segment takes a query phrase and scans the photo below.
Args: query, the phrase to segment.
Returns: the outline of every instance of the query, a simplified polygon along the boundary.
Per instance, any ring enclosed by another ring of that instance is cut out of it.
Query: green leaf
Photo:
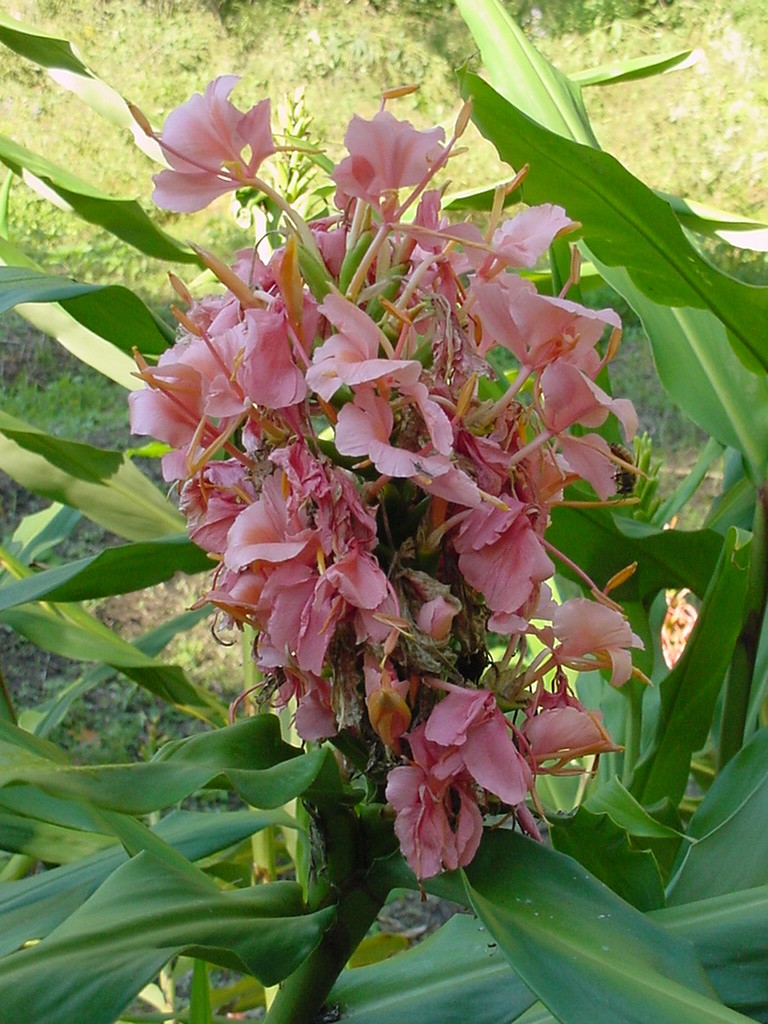
[[[226,719],[226,710],[213,695],[189,681],[180,667],[162,663],[147,655],[138,647],[120,638],[98,620],[75,605],[44,606],[38,605],[24,605],[0,613],[0,620],[42,649],[73,660],[102,662],[121,672],[150,692],[190,714],[221,725]]]
[[[624,267],[635,287],[656,304],[708,310],[722,321],[737,345],[737,355],[748,353],[753,362],[768,368],[768,347],[764,327],[768,313],[768,289],[745,285],[716,270],[688,242],[671,208],[609,155],[556,134],[553,119],[547,120],[548,129],[529,119],[537,113],[529,104],[524,114],[475,75],[461,73],[462,93],[473,102],[472,117],[481,133],[495,145],[501,158],[517,168],[527,163],[529,169],[523,187],[524,200],[531,205],[546,202],[561,203],[573,219],[582,223],[582,238],[593,256],[608,267]],[[519,54],[498,46],[499,56],[513,72]]]
[[[666,909],[651,915],[667,932],[693,942],[698,957],[723,1002],[751,1019],[768,1021],[768,886],[762,886]],[[739,848],[739,857],[746,847]]]
[[[632,848],[627,830],[615,823],[607,813],[594,813],[582,806],[571,816],[554,816],[550,822],[550,833],[554,847],[561,852],[574,858],[614,892],[633,906],[643,911],[658,909],[665,904],[664,890],[659,867],[651,851]]]
[[[696,59],[690,59],[696,52],[686,49],[659,55],[653,55],[634,58],[571,74],[569,77],[571,81],[581,87],[612,84],[643,79],[692,66]]]
[[[343,1020],[352,1024],[389,1024],[427,1020],[447,1024],[465,1024],[470,1018],[473,1024],[508,1024],[533,1003],[535,997],[513,972],[501,951],[483,926],[467,915],[456,915],[437,932],[418,945],[381,963],[343,972],[329,996],[329,1005],[338,1004]]]
[[[521,92],[525,97],[527,115],[564,137],[576,139],[591,146],[598,146],[584,107],[580,89],[568,78],[555,68],[528,43],[521,29],[506,13],[500,0],[456,0],[458,8],[480,49],[483,62],[496,89],[511,102],[516,102],[515,96]],[[527,161],[510,162],[513,166],[520,167]]]
[[[613,777],[608,782],[592,792],[584,805],[592,812],[605,812],[618,824],[628,831],[633,837],[664,840],[678,840],[682,838],[681,833],[652,817],[645,808],[641,806],[617,778]]]
[[[669,203],[683,227],[690,231],[707,236],[719,238],[733,246],[762,252],[768,251],[768,224],[744,216],[713,208],[692,200],[655,190],[657,195]]]
[[[101,116],[114,125],[131,130],[137,145],[155,160],[162,160],[159,145],[144,134],[135,121],[124,98],[96,76],[84,63],[69,41],[40,31],[0,12],[0,41],[20,55],[47,69],[54,81],[73,92]]]
[[[112,673],[112,668],[104,664],[90,668],[71,684],[58,691],[54,697],[37,705],[32,709],[25,709],[20,716],[21,724],[26,728],[30,728],[37,736],[46,737],[65,717],[72,703],[109,678]],[[133,643],[136,648],[151,657],[155,657],[177,633],[183,632],[197,624],[200,620],[211,613],[209,606],[183,613],[165,621],[158,627],[135,639]]]
[[[0,411],[0,468],[27,490],[78,509],[95,522],[119,536],[135,541],[147,541],[180,533],[184,528],[184,519],[158,489],[120,453],[54,437]]]
[[[713,314],[704,309],[668,308],[646,300],[638,291],[626,271],[621,268],[609,268],[596,261],[598,270],[635,310],[641,320],[652,347],[654,361],[660,380],[671,397],[687,416],[723,445],[742,452],[752,470],[753,480],[759,484],[764,478],[768,465],[768,380],[749,371],[729,346],[725,327]]]
[[[507,830],[486,835],[472,864],[465,871],[467,890],[474,909],[521,978],[562,1024],[582,1024],[586,1021],[668,1024],[744,1024],[745,1018],[715,1001],[704,974],[687,942],[674,938],[598,883],[574,861]]]
[[[128,860],[128,855],[118,844],[80,861],[55,868],[22,880],[0,884],[0,915],[4,924],[0,934],[0,955],[11,952],[25,943],[45,936],[77,909],[116,869]],[[263,828],[275,823],[285,824],[282,811],[250,811],[220,812],[214,815],[182,811],[175,811],[160,820],[152,831],[190,861],[200,860],[239,842]],[[27,787],[19,787],[28,796],[33,792]]]
[[[547,537],[554,547],[570,557],[601,587],[617,572],[633,562],[638,562],[637,570],[616,592],[617,599],[623,602],[646,601],[664,588],[688,588],[703,596],[718,561],[723,542],[721,537],[711,531],[684,531],[665,530],[615,514],[604,508],[559,508],[554,509]],[[564,564],[558,571],[578,581],[578,577]],[[574,490],[574,497],[587,496]]]
[[[57,602],[80,601],[136,591],[169,580],[176,572],[195,573],[210,569],[213,565],[204,552],[190,541],[185,534],[167,539],[106,549],[96,555],[30,576],[0,588],[0,610],[42,599]]]
[[[200,872],[195,879],[144,852],[116,870],[88,901],[39,943],[0,960],[0,982],[3,992],[2,1013],[6,1021],[32,1019],[41,1024],[88,1020],[89,1024],[111,1024],[141,988],[150,981],[169,959],[184,952],[229,969],[254,974],[266,985],[275,984],[292,972],[311,952],[334,914],[333,908],[304,915],[300,885],[289,882],[262,884],[250,889],[222,892]]]
[[[158,228],[134,199],[115,199],[74,175],[21,146],[4,136],[0,136],[0,161],[46,199],[50,198],[52,191],[73,212],[87,222],[101,227],[143,253],[157,259],[201,265],[198,256]]]
[[[761,729],[719,773],[690,822],[688,834],[693,843],[682,852],[677,871],[668,888],[668,903],[678,905],[758,886],[768,885],[768,729]]]
[[[53,795],[86,801],[94,806],[127,814],[145,814],[177,803],[206,785],[230,785],[251,805],[269,809],[281,806],[305,791],[315,781],[325,764],[334,760],[330,750],[316,749],[304,754],[280,740],[279,722],[275,716],[260,715],[237,724],[168,744],[149,762],[105,766],[75,766],[52,763],[47,756],[21,747],[20,731],[0,723],[7,739],[0,741],[0,785],[25,784],[36,786]]]
[[[15,311],[34,326],[56,340],[66,349],[82,361],[107,377],[129,390],[136,390],[143,385],[133,374],[136,368],[133,360],[99,335],[80,324],[62,305],[55,303],[31,303],[18,305]],[[0,265],[40,269],[5,238],[0,237]]]
[[[628,788],[641,803],[648,805],[667,797],[675,804],[682,798],[687,784],[691,755],[703,747],[709,732],[719,692],[742,626],[742,612],[748,584],[750,541],[741,531],[730,530],[718,566],[703,600],[696,625],[682,657],[660,685],[660,704],[654,737],[636,765]]]
[[[56,302],[78,322],[123,352],[131,353],[135,347],[145,354],[160,354],[173,342],[174,332],[159,320],[133,292],[121,286],[106,286],[82,284],[67,278],[50,275],[25,266],[0,266],[0,313],[19,304]]]

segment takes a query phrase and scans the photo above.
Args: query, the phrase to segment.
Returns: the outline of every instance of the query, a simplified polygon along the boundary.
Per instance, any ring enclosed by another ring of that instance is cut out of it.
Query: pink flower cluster
[[[528,208],[484,233],[470,223],[449,224],[433,180],[449,159],[467,113],[448,142],[440,128],[422,133],[383,109],[370,120],[354,117],[345,140],[349,154],[334,169],[336,212],[307,224],[286,208],[286,240],[264,264],[251,250],[240,253],[232,268],[210,261],[225,289],[189,304],[175,345],[152,367],[140,358],[140,375],[149,387],[131,395],[132,427],[166,442],[165,478],[177,481],[191,536],[218,563],[206,599],[221,609],[226,622],[256,628],[255,659],[264,676],[264,694],[280,704],[294,699],[296,729],[305,740],[322,740],[346,729],[366,752],[366,769],[396,812],[395,829],[407,861],[420,879],[469,863],[478,847],[484,814],[511,814],[534,834],[535,778],[541,771],[567,771],[573,758],[616,749],[597,716],[586,710],[569,688],[567,670],[607,669],[615,686],[632,674],[629,648],[641,646],[619,608],[592,583],[593,597],[555,603],[548,585],[557,555],[545,537],[551,513],[569,483],[584,478],[602,502],[615,495],[615,455],[597,428],[614,415],[629,438],[635,429],[634,409],[597,386],[596,376],[615,349],[621,325],[615,313],[540,294],[520,270],[533,267],[557,237],[578,228],[557,205]],[[172,167],[157,177],[156,200],[171,209],[190,209],[244,183],[269,190],[257,173],[261,161],[276,151],[263,102],[244,115],[226,99],[235,81],[225,77],[172,113],[159,140]]]

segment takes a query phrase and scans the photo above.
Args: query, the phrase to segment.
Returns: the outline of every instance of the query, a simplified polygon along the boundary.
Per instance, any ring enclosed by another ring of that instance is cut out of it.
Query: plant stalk
[[[720,770],[737,754],[751,731],[747,718],[762,623],[766,615],[768,592],[768,481],[758,490],[754,518],[748,588],[745,603],[742,629],[735,646],[726,685],[720,732],[718,764]]]

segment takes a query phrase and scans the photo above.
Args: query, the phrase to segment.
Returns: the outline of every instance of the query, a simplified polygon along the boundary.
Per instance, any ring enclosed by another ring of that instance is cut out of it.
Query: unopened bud
[[[468,126],[471,118],[472,108],[472,100],[467,100],[463,105],[456,119],[454,131],[454,137],[458,139],[462,136]]]
[[[192,243],[189,243],[194,252],[198,255],[204,264],[229,291],[236,297],[244,308],[257,308],[262,305],[245,282],[222,260],[214,254]]]
[[[189,306],[193,304],[193,297],[182,280],[178,276],[171,271],[168,276],[171,286],[178,296]]]
[[[417,91],[419,87],[418,84],[404,84],[404,85],[393,87],[382,92],[382,100],[385,101],[402,97],[413,93]]]
[[[635,561],[613,575],[606,584],[603,591],[606,595],[627,581],[636,571],[638,563]]]

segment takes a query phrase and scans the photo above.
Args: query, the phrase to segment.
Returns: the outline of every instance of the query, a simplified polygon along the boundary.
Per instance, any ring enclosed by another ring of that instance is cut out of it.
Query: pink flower
[[[581,368],[588,376],[594,376],[600,367],[600,358],[594,347],[608,325],[617,329],[622,324],[614,310],[591,310],[571,301],[538,294],[533,283],[514,274],[504,273],[487,282],[476,277],[471,285],[484,335],[480,351],[485,352],[495,343],[506,347],[515,355],[523,367],[539,370],[558,359]]]
[[[637,428],[637,415],[631,402],[627,399],[613,399],[575,366],[561,360],[545,367],[541,375],[541,390],[544,400],[544,423],[553,434],[559,434],[575,423],[590,427],[598,426],[604,422],[610,412],[614,413],[622,424],[626,437],[631,440]]]
[[[254,176],[261,162],[275,151],[270,126],[270,101],[264,100],[245,113],[237,109],[227,98],[239,79],[235,76],[221,76],[209,84],[204,95],[196,94],[170,114],[166,121],[159,143],[171,167],[154,176],[155,188],[153,198],[157,205],[176,212],[193,212],[202,209],[218,196],[239,187]],[[250,157],[246,160],[243,156],[244,147],[250,147]]]
[[[329,294],[318,309],[338,331],[316,349],[306,376],[308,386],[328,402],[342,384],[354,387],[386,378],[396,382],[417,383],[422,368],[417,360],[399,360],[379,357],[379,350],[383,337],[379,329],[366,313],[340,295]]]
[[[540,764],[548,760],[557,760],[555,771],[574,758],[620,750],[606,731],[596,713],[588,711],[581,706],[562,706],[543,709],[525,722],[522,732],[529,744],[536,763]]]
[[[443,153],[442,144],[445,137],[443,129],[438,127],[427,131],[417,131],[410,122],[398,120],[387,111],[380,111],[369,121],[355,115],[350,123],[345,136],[345,144],[350,155],[341,161],[331,176],[338,186],[336,202],[341,209],[347,204],[349,198],[359,198],[377,206],[385,192],[395,192],[403,186],[416,185],[426,176]]]
[[[462,522],[453,540],[454,546],[459,555],[459,567],[467,582],[485,596],[488,605],[493,612],[510,614],[518,611],[532,595],[537,585],[550,577],[554,572],[554,566],[545,552],[522,503],[511,497],[503,499],[509,508],[505,511],[486,502],[472,511]],[[493,620],[488,624],[494,629]]]
[[[628,680],[632,672],[631,656],[627,648],[631,647],[643,649],[643,642],[632,630],[620,612],[586,598],[576,598],[560,604],[553,616],[553,630],[560,643],[553,653],[561,664],[588,670],[596,665],[584,655],[592,655],[611,670],[610,683],[619,687]]]
[[[526,763],[513,741],[510,729],[491,692],[486,690],[469,690],[440,682],[440,687],[448,691],[446,696],[436,705],[426,723],[425,738],[431,743],[454,750],[473,779],[483,788],[496,795],[511,807],[523,801],[532,784],[532,776]]]
[[[233,523],[246,506],[247,501],[256,501],[256,494],[252,483],[247,477],[243,465],[234,459],[209,462],[199,473],[184,484],[180,497],[180,510],[187,518],[190,537],[195,543],[206,551],[222,554],[225,550],[228,531]]]
[[[579,226],[569,218],[562,207],[550,204],[543,204],[520,212],[514,217],[505,221],[494,233],[491,244],[495,256],[506,264],[516,267],[533,267],[538,260],[549,248],[558,236]]]
[[[412,764],[395,768],[389,773],[385,796],[396,812],[395,831],[403,853],[418,879],[430,878],[444,870],[452,870],[470,863],[476,852],[482,835],[482,818],[469,776],[462,770],[461,763],[454,758],[455,771],[451,772],[442,760],[444,751],[425,737],[425,727],[423,723],[407,735],[412,753]]]

